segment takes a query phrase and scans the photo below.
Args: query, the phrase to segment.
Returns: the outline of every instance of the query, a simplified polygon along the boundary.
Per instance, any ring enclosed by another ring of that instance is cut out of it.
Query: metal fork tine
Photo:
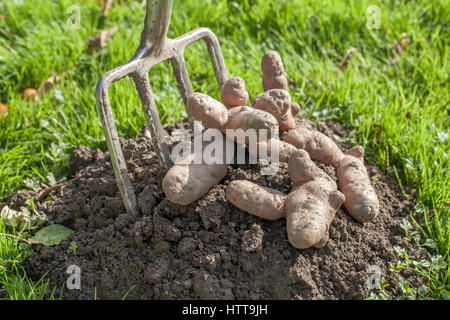
[[[149,81],[148,74],[145,72],[139,71],[131,75],[134,81],[142,104],[147,123],[148,128],[150,132],[154,148],[162,166],[166,169],[170,168],[172,164],[169,154],[168,148],[165,140],[164,133],[156,106],[154,98]]]

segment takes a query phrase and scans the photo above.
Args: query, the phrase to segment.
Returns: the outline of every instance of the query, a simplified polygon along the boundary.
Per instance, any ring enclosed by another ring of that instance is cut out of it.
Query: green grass
[[[266,50],[275,49],[281,53],[289,78],[294,81],[289,90],[294,100],[300,103],[304,114],[311,118],[333,118],[356,130],[353,142],[362,144],[366,149],[367,160],[377,162],[382,169],[399,175],[400,183],[414,186],[418,202],[411,219],[419,228],[419,232],[404,230],[411,241],[429,249],[426,257],[406,257],[399,251],[399,262],[393,261],[393,269],[412,268],[428,279],[426,291],[410,288],[405,283],[404,298],[444,298],[450,296],[448,273],[450,230],[449,214],[450,178],[448,161],[449,145],[449,49],[448,44],[450,7],[447,1],[366,1],[314,0],[270,1],[257,0],[231,1],[190,0],[175,1],[169,36],[174,37],[200,26],[210,27],[219,38],[229,73],[244,78],[251,98],[262,91],[260,60]],[[107,149],[96,108],[94,87],[103,73],[131,58],[138,44],[144,16],[144,1],[115,2],[107,19],[102,18],[97,0],[0,0],[0,100],[10,107],[8,118],[0,120],[0,201],[11,192],[35,186],[38,180],[61,179],[68,175],[68,158],[76,145]],[[25,252],[19,248],[17,239],[0,236],[0,281],[10,298],[41,297],[38,289],[31,296],[29,288],[42,287],[44,282],[30,284],[24,275],[21,265]],[[134,137],[138,135],[144,122],[139,100],[132,82],[128,79],[113,85],[110,94],[120,137]],[[171,67],[167,62],[151,71],[151,80],[161,118],[166,123],[173,123],[186,116]],[[204,43],[196,43],[186,50],[187,65],[195,90],[220,97]],[[60,83],[36,104],[21,100],[21,92],[28,87],[36,88],[52,74],[68,72]],[[119,26],[119,30],[107,47],[94,56],[87,54],[88,39],[103,29]],[[405,31],[412,39],[398,63],[392,65],[392,45]],[[380,6],[381,28],[368,30],[366,8],[371,5]],[[66,22],[70,15],[66,9],[76,3],[81,10],[81,29],[68,29]],[[353,46],[359,49],[343,73],[336,70],[347,49]]]

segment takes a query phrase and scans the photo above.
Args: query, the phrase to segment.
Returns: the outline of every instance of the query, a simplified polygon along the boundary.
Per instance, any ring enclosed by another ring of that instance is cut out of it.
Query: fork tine
[[[169,156],[168,148],[165,140],[164,133],[156,106],[154,98],[149,81],[148,74],[144,71],[141,70],[134,73],[132,77],[134,81],[142,104],[148,127],[149,128],[155,151],[162,165],[168,170],[172,165],[172,162]]]
[[[124,76],[122,73],[126,75],[127,65],[124,65],[115,69],[116,73],[110,72],[103,76],[99,82],[96,91],[97,103],[98,109],[105,135],[106,140],[118,187],[121,194],[126,211],[136,220],[139,216],[137,208],[137,204],[135,196],[128,173],[120,142],[114,120],[108,94],[109,87],[112,82],[116,80],[115,77],[120,77]]]

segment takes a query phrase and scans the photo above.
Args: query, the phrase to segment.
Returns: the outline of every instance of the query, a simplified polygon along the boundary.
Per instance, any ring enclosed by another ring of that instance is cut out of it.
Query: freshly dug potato
[[[273,89],[282,89],[287,90],[288,86],[288,80],[286,74],[285,74],[274,77],[263,75],[263,90],[266,91]]]
[[[302,249],[314,246],[323,246],[327,239],[328,230],[337,210],[345,200],[344,196],[341,192],[337,191],[336,183],[325,173],[321,169],[317,168],[305,150],[297,149],[291,156],[288,165],[289,174],[293,183],[293,188],[291,192],[287,197],[285,206],[287,223],[287,232],[289,241],[294,247]]]
[[[338,179],[338,185],[339,189],[345,196],[346,200],[344,205],[350,215],[358,221],[363,223],[373,221],[377,215],[379,210],[379,203],[377,195],[371,184],[367,171],[363,163],[364,149],[360,146],[354,147],[344,154],[336,144],[329,138],[322,133],[304,128],[299,128],[289,131],[284,137],[283,141],[289,143],[298,148],[306,150],[309,154],[311,159],[319,161],[332,166],[336,169],[336,175]]]
[[[378,214],[379,210],[379,203],[377,195],[371,183],[366,169],[363,163],[364,152],[364,148],[360,146],[355,146],[348,151],[344,156],[336,170],[336,175],[338,179],[338,184],[339,188],[344,194],[346,198],[344,205],[347,210],[353,218],[363,223],[373,221]]]
[[[296,125],[291,108],[292,103],[290,95],[287,90],[279,89],[272,89],[257,96],[253,101],[252,106],[256,109],[262,110],[267,112],[273,115],[277,120],[279,124],[279,130],[284,131],[294,129]]]
[[[207,95],[200,93],[196,92],[189,97],[187,101],[186,106],[187,113],[193,117],[196,121],[202,121],[202,124],[207,128],[212,128],[221,129],[227,123],[228,119],[228,111],[226,107],[218,101]]]
[[[287,75],[284,70],[284,67],[280,56],[278,52],[272,50],[265,53],[262,59],[261,63],[263,74],[263,90],[266,91],[273,89],[282,89],[287,90],[288,86]]]
[[[269,139],[272,137],[272,132],[278,132],[278,123],[276,119],[270,114],[261,110],[256,109],[249,107],[244,106],[242,107],[236,107],[229,109],[229,115],[227,123],[223,126],[222,131],[224,134],[229,129],[235,130],[242,129],[245,133],[248,129],[252,129],[256,130],[257,137],[258,141]],[[264,138],[261,134],[260,130],[264,130],[268,135]]]
[[[245,83],[243,79],[239,77],[232,77],[227,80],[223,86],[221,90],[221,98],[223,103],[227,108],[231,108],[239,106],[246,106],[249,96],[249,95],[245,88]]]
[[[244,211],[268,220],[274,220],[285,216],[287,220],[287,232],[289,241],[294,247],[302,249],[312,247],[323,247],[328,240],[328,230],[337,210],[345,200],[345,196],[337,190],[337,185],[328,175],[316,166],[305,150],[297,149],[291,153],[288,164],[288,172],[293,184],[292,191],[286,196],[276,190],[259,186],[252,182],[243,180],[233,181],[227,186],[226,195],[227,200]]]
[[[275,220],[285,216],[284,206],[286,195],[274,189],[263,187],[246,180],[235,180],[228,185],[226,191],[226,199],[237,207],[247,212],[268,220]]]
[[[181,205],[187,205],[197,200],[220,182],[227,173],[227,165],[224,161],[223,164],[194,164],[194,155],[193,155],[184,161],[174,165],[167,173],[162,182],[162,188],[168,200],[173,203]]]
[[[299,104],[294,102],[291,105],[291,111],[293,116],[297,115],[297,113],[298,115],[301,109]]]
[[[264,159],[268,160],[272,159],[272,148],[276,146],[278,150],[279,154],[278,158],[280,162],[288,162],[291,155],[296,149],[293,145],[280,140],[276,138],[272,138],[267,141],[262,141],[258,142],[257,154],[253,154],[249,148],[249,153],[254,157],[260,159]],[[263,147],[265,147],[267,151],[267,157],[262,157],[260,150]]]
[[[343,157],[343,153],[333,140],[318,131],[308,129],[303,127],[300,127],[293,130],[288,131],[286,135],[283,137],[283,141],[291,144],[297,148],[301,149],[305,149],[313,160],[320,161],[335,168],[338,166]]]

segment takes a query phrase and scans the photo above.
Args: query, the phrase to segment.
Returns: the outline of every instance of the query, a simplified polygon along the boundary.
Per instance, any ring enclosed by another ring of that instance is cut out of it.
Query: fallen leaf
[[[394,64],[400,61],[400,55],[406,48],[410,41],[409,35],[407,33],[403,33],[401,37],[397,40],[397,42],[393,44],[392,55],[391,63]]]
[[[22,99],[27,100],[36,101],[39,99],[37,90],[33,88],[28,88],[24,90],[22,94]]]
[[[116,31],[117,33],[118,27],[114,27],[108,30],[101,30],[100,33],[93,37],[89,40],[89,51],[93,52],[91,50],[97,47],[101,49],[101,48],[105,48],[107,45],[107,41],[111,39],[113,36]]]
[[[38,93],[38,94],[40,98],[51,89],[51,87],[59,81],[60,81],[60,77],[58,74],[54,74],[42,83],[39,88]]]
[[[5,118],[7,117],[9,108],[4,104],[0,104],[0,118]]]
[[[340,70],[344,70],[347,66],[348,62],[351,58],[352,57],[354,52],[358,51],[358,49],[353,47],[352,47],[348,49],[343,59],[338,68]]]
[[[65,239],[74,231],[62,225],[54,224],[49,226],[45,227],[37,232],[32,238],[28,239],[30,243],[35,244],[41,244],[47,246],[59,245],[61,241]]]

